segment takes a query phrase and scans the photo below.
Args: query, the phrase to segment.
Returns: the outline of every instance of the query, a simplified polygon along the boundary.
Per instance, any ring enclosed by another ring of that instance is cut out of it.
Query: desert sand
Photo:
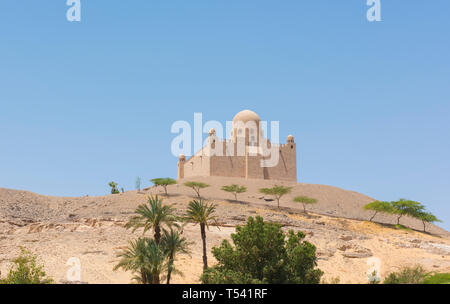
[[[203,197],[217,205],[219,226],[211,226],[207,234],[208,256],[210,264],[216,262],[210,253],[212,247],[218,245],[225,239],[229,239],[236,226],[244,224],[248,216],[261,215],[265,220],[281,223],[285,230],[291,229],[306,232],[306,240],[317,246],[318,267],[325,272],[324,279],[339,278],[339,283],[367,283],[368,260],[379,258],[382,278],[403,266],[422,265],[429,271],[450,272],[450,234],[439,226],[429,225],[426,233],[421,232],[423,227],[421,222],[410,218],[402,218],[401,223],[412,230],[397,229],[391,225],[396,221],[394,217],[378,215],[373,219],[379,223],[367,222],[372,213],[363,211],[361,207],[375,199],[359,193],[325,185],[228,178],[209,177],[194,179],[208,183],[212,186],[201,191]],[[142,235],[142,231],[131,232],[123,226],[139,204],[145,203],[149,195],[161,195],[165,203],[174,205],[178,214],[182,215],[189,201],[195,197],[194,191],[182,185],[184,180],[168,188],[169,195],[164,197],[162,188],[151,187],[141,191],[129,191],[120,194],[91,197],[58,197],[41,195],[30,192],[0,188],[0,269],[3,274],[8,270],[10,259],[18,255],[20,245],[38,255],[48,274],[58,283],[67,283],[66,274],[70,267],[66,265],[69,258],[75,257],[81,260],[81,283],[131,283],[132,274],[121,270],[113,271],[113,267],[118,263],[117,253],[127,246],[128,241]],[[180,256],[175,264],[185,275],[173,277],[173,283],[198,283],[202,268],[200,229],[197,225],[189,224],[184,228],[184,236],[192,242],[191,255]],[[293,187],[292,193],[282,198],[280,210],[276,208],[276,202],[258,192],[258,188],[269,187],[275,184],[280,184]],[[248,191],[238,196],[238,202],[233,201],[233,195],[220,190],[221,185],[236,183],[247,186]],[[318,204],[308,207],[308,213],[304,214],[302,205],[292,202],[292,197],[304,194],[318,199]]]

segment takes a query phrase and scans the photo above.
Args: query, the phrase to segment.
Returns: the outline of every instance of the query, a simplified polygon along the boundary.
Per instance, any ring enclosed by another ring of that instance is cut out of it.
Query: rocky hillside
[[[429,226],[430,233],[421,233],[422,224],[412,219],[402,218],[402,224],[414,228],[410,230],[397,229],[391,225],[395,218],[377,216],[378,224],[365,221],[371,214],[363,211],[362,206],[374,199],[364,195],[330,186],[282,183],[294,187],[292,194],[282,199],[280,211],[276,207],[276,203],[258,193],[259,188],[272,186],[275,182],[265,181],[252,181],[223,178],[209,178],[202,180],[212,186],[201,192],[205,198],[217,204],[217,212],[220,218],[219,227],[212,227],[207,236],[209,250],[231,235],[235,226],[244,224],[248,216],[261,215],[265,220],[281,223],[285,229],[305,231],[308,240],[317,246],[319,265],[328,279],[338,277],[342,283],[366,283],[367,258],[375,257],[380,259],[382,276],[403,266],[421,264],[429,270],[450,272],[450,239],[446,231],[436,226]],[[137,230],[134,234],[122,227],[138,205],[145,202],[147,195],[162,194],[163,190],[152,187],[141,192],[131,191],[121,194],[96,197],[80,197],[76,198],[43,196],[24,191],[0,189],[0,269],[4,273],[8,266],[8,261],[18,253],[18,246],[27,247],[41,257],[49,273],[58,282],[65,282],[66,262],[71,257],[78,257],[82,264],[82,280],[89,283],[130,283],[131,274],[120,271],[115,272],[111,269],[117,262],[116,254],[128,241],[142,233]],[[197,283],[202,269],[200,232],[198,226],[188,225],[185,229],[185,236],[193,242],[191,256],[182,256],[177,263],[179,268],[185,273],[185,277],[176,277],[174,282]],[[165,202],[174,205],[181,216],[195,192],[181,185],[169,186],[169,196],[164,198]],[[246,184],[248,192],[239,196],[239,202],[232,201],[232,195],[220,190],[220,186],[233,183]],[[319,203],[311,208],[308,214],[303,213],[300,205],[291,202],[293,196],[305,195],[317,198]]]

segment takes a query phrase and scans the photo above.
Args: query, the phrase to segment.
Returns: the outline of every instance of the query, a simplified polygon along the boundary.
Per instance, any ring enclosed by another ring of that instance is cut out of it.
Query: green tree
[[[197,195],[199,199],[200,197],[200,190],[205,188],[209,187],[209,185],[205,183],[201,182],[190,181],[192,182],[187,182],[183,184],[187,187],[188,187],[192,188],[195,192]]]
[[[37,256],[34,255],[29,251],[24,248],[20,247],[21,252],[19,256],[15,259],[11,260],[12,264],[7,275],[5,279],[0,279],[0,284],[53,284],[54,282],[52,278],[48,277],[43,269],[44,268],[42,265],[38,265],[37,260]]]
[[[288,187],[276,185],[274,187],[270,188],[263,188],[259,189],[260,192],[266,195],[270,195],[274,196],[277,201],[278,208],[280,208],[280,199],[285,195],[291,192],[292,188],[293,187]]]
[[[169,205],[162,205],[163,200],[156,195],[155,197],[152,196],[148,198],[148,204],[143,204],[139,205],[135,212],[138,214],[138,215],[131,218],[125,226],[127,229],[132,228],[133,232],[142,227],[144,228],[143,234],[144,233],[153,228],[154,230],[154,238],[156,243],[160,244],[161,234],[161,227],[164,225],[168,227],[177,226],[176,222],[178,218],[174,213],[174,208]]]
[[[141,284],[160,284],[161,279],[161,275],[167,271],[168,264],[167,263],[167,256],[162,246],[153,239],[145,238],[139,238],[134,241],[130,241],[129,246],[118,255],[121,259],[118,264],[114,268],[114,270],[121,268],[127,271],[131,271],[136,275],[132,278]]]
[[[424,232],[426,232],[426,223],[443,222],[436,217],[436,216],[429,212],[422,211],[418,211],[414,216],[416,218],[422,221],[424,229]]]
[[[413,217],[424,210],[424,206],[420,203],[415,201],[403,199],[401,199],[398,201],[391,202],[393,209],[393,213],[397,214],[397,224],[400,224],[400,218],[404,216],[409,216]]]
[[[216,207],[213,203],[209,204],[201,200],[194,200],[189,202],[187,210],[186,220],[191,221],[200,225],[201,236],[202,240],[203,250],[203,262],[204,270],[208,268],[207,260],[206,237],[206,228],[210,229],[209,228],[209,224],[211,221],[217,224],[217,218],[214,214],[216,210]]]
[[[112,181],[112,182],[109,183],[109,185],[111,188],[111,194],[118,194],[120,193],[117,187],[118,185],[118,184]]]
[[[306,196],[298,196],[293,199],[293,201],[298,203],[302,203],[304,208],[304,212],[307,213],[306,209],[306,205],[316,204],[318,201],[317,199],[308,197]]]
[[[366,210],[374,211],[374,213],[369,220],[372,221],[375,216],[379,213],[382,213],[393,214],[395,210],[390,202],[382,201],[374,201],[364,206],[363,209]]]
[[[245,186],[240,186],[236,184],[233,184],[228,186],[224,186],[220,189],[222,190],[231,193],[233,193],[236,201],[237,201],[237,194],[244,193],[248,190],[247,189]]]
[[[166,196],[168,194],[167,190],[167,186],[177,184],[177,181],[171,178],[154,178],[156,179],[152,179],[151,182],[154,183],[155,186],[160,186],[164,188]]]
[[[180,232],[171,228],[170,230],[164,230],[161,241],[161,244],[168,258],[167,273],[167,284],[170,284],[171,277],[172,273],[183,274],[177,270],[174,265],[174,262],[178,254],[190,254],[189,247],[190,243],[185,239],[187,238],[182,237]]]
[[[281,229],[281,225],[274,223],[265,223],[260,216],[255,218],[249,217],[246,226],[236,227],[236,233],[231,235],[234,246],[227,240],[223,241],[220,247],[214,247],[212,252],[218,263],[214,266],[205,270],[201,278],[202,282],[208,284],[259,284],[263,283],[272,284],[288,283],[297,284],[319,284],[323,272],[317,267],[316,249],[314,245],[303,240],[305,236],[302,232],[289,231],[286,236]]]

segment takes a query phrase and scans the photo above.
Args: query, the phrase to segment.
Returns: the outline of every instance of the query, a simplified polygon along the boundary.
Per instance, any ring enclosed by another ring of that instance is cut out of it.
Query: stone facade
[[[178,165],[178,179],[200,176],[218,176],[257,179],[297,181],[296,150],[296,146],[293,135],[289,135],[285,144],[276,145],[272,145],[269,140],[265,138],[262,130],[260,130],[260,120],[257,114],[248,110],[244,110],[236,115],[233,120],[233,127],[229,139],[224,141],[220,140],[216,135],[215,130],[211,128],[206,144],[203,148],[190,158],[186,159],[185,155],[180,155]]]

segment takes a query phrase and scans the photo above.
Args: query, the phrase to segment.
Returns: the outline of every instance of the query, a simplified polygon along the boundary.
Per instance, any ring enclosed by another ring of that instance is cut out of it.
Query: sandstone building
[[[296,146],[293,135],[288,135],[286,144],[272,145],[270,141],[264,137],[264,133],[261,129],[261,121],[259,117],[255,112],[249,110],[245,110],[236,114],[232,122],[232,129],[229,139],[221,140],[216,136],[216,131],[211,128],[206,144],[203,148],[188,159],[183,155],[179,155],[178,168],[178,179],[199,176],[214,176],[235,177],[251,179],[261,179],[276,180],[297,181],[296,152]]]

